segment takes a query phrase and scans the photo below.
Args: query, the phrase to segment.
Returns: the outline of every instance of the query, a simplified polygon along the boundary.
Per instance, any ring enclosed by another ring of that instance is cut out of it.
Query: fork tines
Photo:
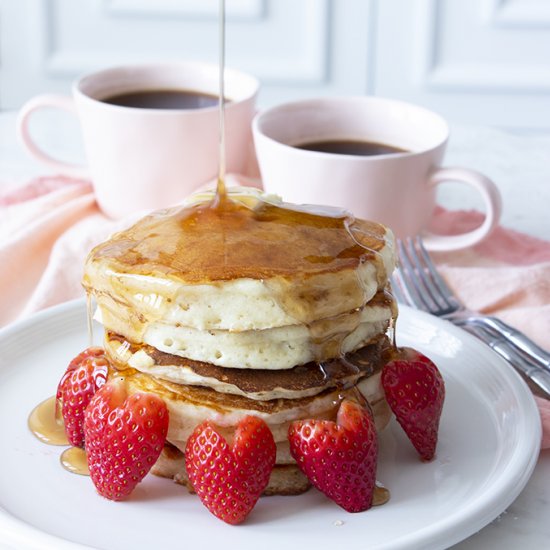
[[[423,245],[420,237],[409,237],[397,240],[399,266],[393,276],[394,290],[397,300],[438,316],[447,315],[463,308],[436,269],[429,255]]]

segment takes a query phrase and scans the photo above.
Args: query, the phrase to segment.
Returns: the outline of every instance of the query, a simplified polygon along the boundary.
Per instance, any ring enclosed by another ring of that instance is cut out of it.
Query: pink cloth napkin
[[[0,290],[3,306],[0,310],[0,326],[52,305],[84,295],[80,282],[84,260],[89,250],[114,232],[123,229],[144,214],[140,213],[121,221],[112,221],[98,210],[90,182],[59,177],[39,178],[8,194],[0,195]],[[550,243],[499,226],[483,243],[463,251],[433,255],[443,275],[465,305],[473,310],[494,315],[525,333],[543,348],[550,349]],[[432,229],[443,234],[458,234],[479,225],[483,215],[474,211],[448,211],[441,209],[436,213]],[[550,401],[536,397],[543,423],[543,448],[550,448]],[[237,184],[259,186],[258,181],[238,176],[229,176],[228,186]]]
[[[467,308],[497,317],[523,332],[544,349],[550,350],[550,242],[502,227],[496,227],[488,238],[478,245],[458,252],[441,252],[432,254],[440,272]],[[438,233],[450,235],[462,233],[473,229],[482,223],[483,215],[476,211],[448,211],[439,208],[433,221],[431,229]],[[542,448],[550,448],[550,401],[535,396],[543,426]]]

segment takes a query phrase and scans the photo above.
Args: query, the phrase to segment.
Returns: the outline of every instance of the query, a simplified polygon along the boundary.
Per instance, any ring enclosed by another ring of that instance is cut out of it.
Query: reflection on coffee
[[[144,90],[128,92],[111,96],[104,99],[102,101],[109,104],[126,107],[150,109],[197,109],[217,106],[218,100],[218,96],[196,91],[189,90],[167,89],[157,89],[153,90]]]
[[[324,141],[318,141],[301,144],[294,146],[300,149],[319,152],[345,155],[360,156],[372,156],[402,153],[407,152],[407,150],[383,143],[355,140],[328,140]]]

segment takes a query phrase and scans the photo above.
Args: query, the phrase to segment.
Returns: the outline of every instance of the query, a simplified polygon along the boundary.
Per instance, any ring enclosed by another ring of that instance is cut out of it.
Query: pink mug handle
[[[430,176],[428,185],[434,187],[440,183],[452,181],[464,183],[477,190],[481,195],[485,208],[485,218],[482,224],[474,230],[458,235],[438,235],[427,231],[423,233],[423,240],[427,249],[434,251],[449,251],[462,249],[478,243],[485,238],[498,223],[500,219],[502,210],[502,204],[500,192],[494,182],[479,172],[464,168],[447,167],[436,169]]]
[[[17,132],[20,140],[26,149],[38,160],[50,168],[68,176],[80,178],[89,178],[89,171],[85,166],[81,166],[65,162],[54,158],[46,153],[34,142],[29,129],[29,121],[32,114],[36,111],[42,108],[58,108],[72,113],[76,115],[76,110],[74,102],[72,98],[68,96],[52,94],[48,94],[35,97],[26,103],[19,112],[17,120]]]

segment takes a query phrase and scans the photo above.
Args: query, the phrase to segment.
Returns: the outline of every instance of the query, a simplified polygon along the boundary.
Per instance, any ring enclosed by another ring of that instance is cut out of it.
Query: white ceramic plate
[[[314,490],[300,496],[262,498],[243,526],[231,527],[212,517],[195,496],[167,480],[148,475],[126,502],[114,503],[97,496],[89,478],[69,474],[59,466],[60,447],[46,446],[34,438],[27,429],[27,416],[34,406],[55,392],[57,382],[69,360],[87,345],[85,305],[81,300],[52,308],[0,332],[0,542],[19,548],[64,550],[87,547],[106,549],[199,548],[204,550],[238,546],[244,550],[298,548],[430,549],[447,547],[476,532],[507,508],[527,483],[537,460],[540,438],[540,420],[531,394],[513,370],[491,351],[469,335],[447,323],[403,307],[398,322],[398,344],[413,346],[429,355],[438,364],[446,380],[447,397],[442,419],[437,457],[432,463],[421,463],[397,424],[393,421],[382,436],[378,478],[392,491],[390,503],[361,514],[348,514]]]

